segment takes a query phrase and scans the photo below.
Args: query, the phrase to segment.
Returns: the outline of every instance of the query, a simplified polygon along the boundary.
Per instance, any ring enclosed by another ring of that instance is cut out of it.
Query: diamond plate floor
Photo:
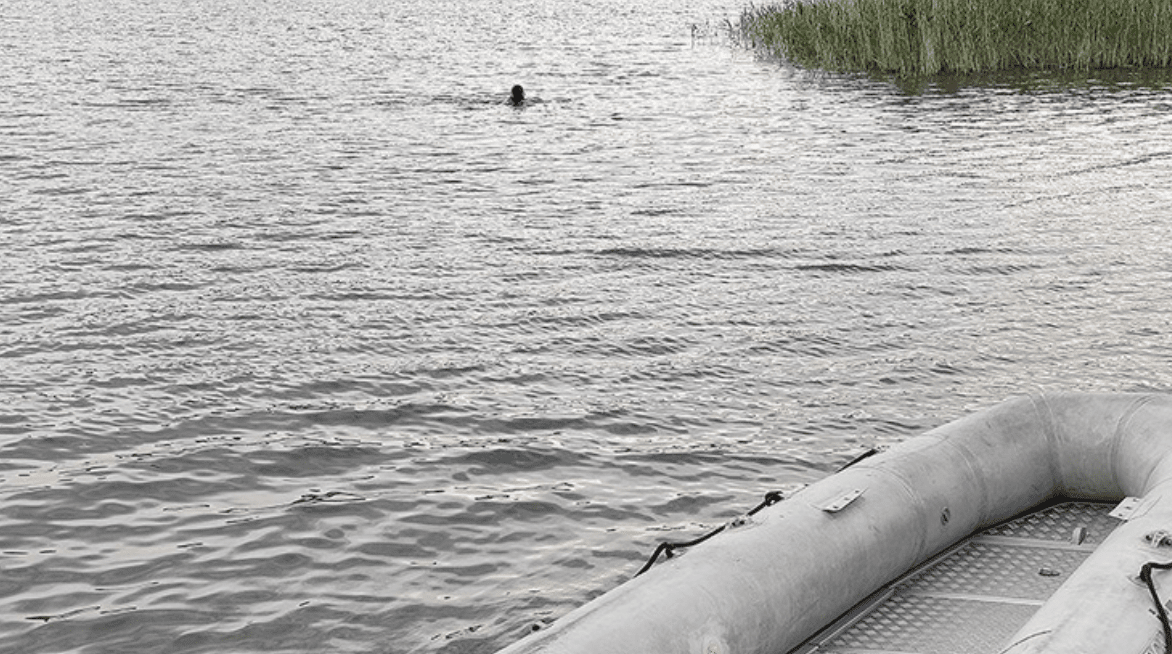
[[[1112,505],[1083,502],[1071,502],[1052,506],[990,529],[970,539],[945,556],[938,558],[855,610],[826,631],[794,651],[799,654],[995,654],[1119,523],[1108,515]]]

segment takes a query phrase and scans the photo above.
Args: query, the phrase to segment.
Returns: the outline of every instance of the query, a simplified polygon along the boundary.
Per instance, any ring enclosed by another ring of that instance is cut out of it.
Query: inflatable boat
[[[719,534],[661,563],[505,649],[499,654],[784,654],[788,652],[940,652],[1158,654],[1169,650],[1166,602],[1172,594],[1172,504],[1172,396],[1063,393],[1016,398],[938,428],[862,460],[774,504],[728,523]],[[903,646],[890,640],[905,631],[917,644]],[[914,622],[929,624],[928,633],[915,634]]]

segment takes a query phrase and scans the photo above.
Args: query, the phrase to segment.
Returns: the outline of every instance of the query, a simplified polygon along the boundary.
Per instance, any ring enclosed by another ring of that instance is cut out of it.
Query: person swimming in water
[[[524,106],[526,102],[525,93],[523,88],[520,84],[512,86],[511,93],[508,103],[509,104],[516,107]]]

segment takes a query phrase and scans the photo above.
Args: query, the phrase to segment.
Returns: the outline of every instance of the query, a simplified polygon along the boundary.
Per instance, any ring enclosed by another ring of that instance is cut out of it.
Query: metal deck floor
[[[1108,515],[1114,505],[1085,502],[1070,502],[1054,505],[989,529],[968,539],[865,600],[843,618],[795,650],[796,654],[996,654],[1097,546],[1120,522]]]

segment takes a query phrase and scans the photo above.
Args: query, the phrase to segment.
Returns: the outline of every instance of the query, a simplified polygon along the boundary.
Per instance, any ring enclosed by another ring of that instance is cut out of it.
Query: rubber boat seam
[[[915,576],[910,572],[901,579],[890,583],[863,600],[848,612],[826,627],[823,632],[814,634],[805,644],[800,645],[788,654],[793,654],[800,651],[804,654],[812,654],[834,640],[866,618],[874,608],[888,601],[898,590],[907,577]],[[808,645],[811,649],[802,649]],[[861,606],[863,610],[856,610]]]
[[[1030,400],[1042,424],[1042,431],[1046,439],[1048,454],[1048,459],[1051,477],[1054,482],[1053,486],[1060,486],[1065,490],[1065,479],[1059,461],[1058,441],[1059,437],[1055,432],[1055,420],[1049,399],[1045,393],[1029,394]],[[1051,498],[1056,494],[1055,490],[1051,490]]]
[[[1143,407],[1155,399],[1154,394],[1148,394],[1136,399],[1134,403],[1120,416],[1115,433],[1113,433],[1111,459],[1112,469],[1118,485],[1120,465],[1119,454],[1122,450],[1121,443],[1128,434],[1126,428],[1140,411]],[[1156,475],[1160,465],[1153,465],[1143,482],[1142,494],[1146,496],[1153,488],[1152,478]]]
[[[987,480],[980,472],[980,468],[977,464],[978,456],[961,441],[953,439],[946,441],[952,448],[960,454],[964,461],[970,479],[975,481],[980,490],[979,498],[981,502],[977,511],[977,525],[987,525],[991,522],[990,511],[988,503],[989,491]]]
[[[1010,547],[1031,548],[1077,552],[1090,553],[1097,549],[1097,545],[1074,545],[1069,543],[1056,541],[1048,541],[1040,539],[1018,538],[1008,536],[986,535],[972,536],[969,542],[992,544]]]
[[[970,480],[974,480],[981,490],[980,497],[981,501],[976,517],[977,528],[991,524],[990,511],[986,501],[989,493],[987,484],[977,465],[977,455],[962,442],[944,437],[936,437],[931,445],[924,449],[945,448],[958,454],[963,461]],[[883,460],[863,462],[854,467],[881,472],[897,480],[909,496],[914,499],[917,509],[925,518],[925,525],[932,524],[937,507],[929,507],[921,491],[911,484],[909,479],[901,473],[882,466]],[[927,551],[931,535],[923,531],[917,551],[916,561],[924,561],[935,555]],[[954,542],[954,545],[963,541],[963,538]]]
[[[882,473],[891,478],[895,479],[905,491],[906,495],[913,501],[918,512],[925,517],[924,524],[932,524],[928,515],[928,508],[927,503],[920,492],[915,488],[903,474],[885,467],[881,468],[871,464],[859,464],[856,468]],[[931,557],[930,553],[926,554],[929,535],[923,530],[919,535],[919,540],[917,544],[915,557],[915,561],[923,561]],[[938,445],[944,443],[942,438],[935,443]]]
[[[1039,607],[1045,604],[1045,600],[1012,597],[961,593],[950,593],[914,591],[903,593],[908,596],[937,599],[945,599],[991,603],[1008,604]]]
[[[1053,633],[1054,629],[1047,629],[1032,633],[1008,645],[1001,650],[1002,654],[1025,642],[1035,638],[1047,635]]]
[[[1120,456],[1123,449],[1120,444],[1129,435],[1126,428],[1144,405],[1151,399],[1151,395],[1146,395],[1137,398],[1119,415],[1110,441],[1110,458],[1111,470],[1117,487],[1122,487],[1120,474],[1121,466]],[[1148,478],[1144,480],[1143,495],[1147,493],[1152,472],[1148,473]]]

